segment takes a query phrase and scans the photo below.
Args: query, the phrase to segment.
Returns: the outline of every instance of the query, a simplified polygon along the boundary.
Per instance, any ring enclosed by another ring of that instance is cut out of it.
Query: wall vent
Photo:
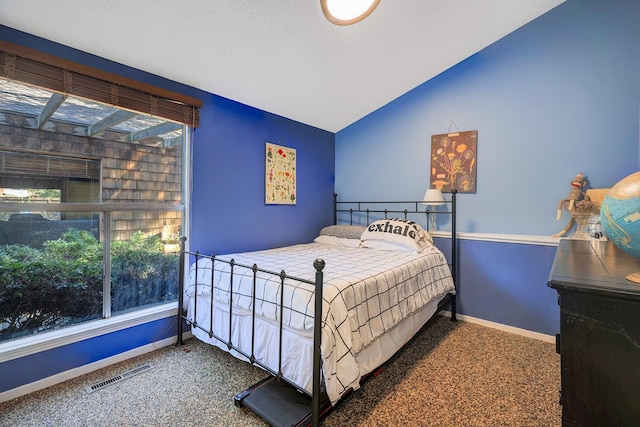
[[[92,393],[103,388],[115,383],[119,382],[145,372],[153,368],[153,365],[149,364],[146,364],[127,371],[116,376],[87,387],[86,388],[87,393]]]

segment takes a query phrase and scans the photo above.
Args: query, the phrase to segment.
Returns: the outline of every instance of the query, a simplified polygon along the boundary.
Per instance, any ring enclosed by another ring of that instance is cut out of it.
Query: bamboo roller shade
[[[48,177],[83,178],[96,179],[100,179],[100,162],[96,160],[91,160],[75,158],[68,158],[42,155],[0,151],[0,174],[22,175]]]
[[[199,127],[199,108],[203,105],[199,99],[191,97],[69,61],[11,43],[0,41],[0,77],[40,87],[62,94],[70,95],[165,119],[194,127]]]

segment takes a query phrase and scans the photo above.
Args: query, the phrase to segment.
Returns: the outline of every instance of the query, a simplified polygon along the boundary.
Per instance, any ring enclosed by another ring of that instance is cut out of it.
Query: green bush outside
[[[0,341],[49,330],[102,317],[103,297],[103,244],[86,231],[69,229],[59,239],[46,242],[41,250],[22,245],[0,245]],[[179,258],[177,253],[165,253],[159,236],[146,236],[138,231],[128,240],[111,242],[111,304],[112,314],[152,304],[175,300],[177,296]]]

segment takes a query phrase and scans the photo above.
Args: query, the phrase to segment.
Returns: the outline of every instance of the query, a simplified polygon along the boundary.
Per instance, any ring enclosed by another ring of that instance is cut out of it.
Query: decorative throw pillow
[[[320,230],[320,235],[325,235],[332,236],[340,238],[355,239],[359,239],[366,228],[365,226],[349,225],[331,225],[325,227]]]
[[[378,240],[391,242],[407,246],[420,252],[432,244],[432,237],[417,223],[410,220],[398,218],[387,218],[378,220],[370,224],[362,234],[360,238],[364,243],[368,240]]]

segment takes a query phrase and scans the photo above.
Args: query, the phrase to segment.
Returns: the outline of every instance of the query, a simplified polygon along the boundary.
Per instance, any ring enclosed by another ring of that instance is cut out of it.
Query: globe
[[[640,172],[636,172],[624,178],[613,186],[602,201],[600,213],[603,232],[616,246],[631,256],[640,258]],[[640,283],[640,271],[627,276],[629,280]]]

